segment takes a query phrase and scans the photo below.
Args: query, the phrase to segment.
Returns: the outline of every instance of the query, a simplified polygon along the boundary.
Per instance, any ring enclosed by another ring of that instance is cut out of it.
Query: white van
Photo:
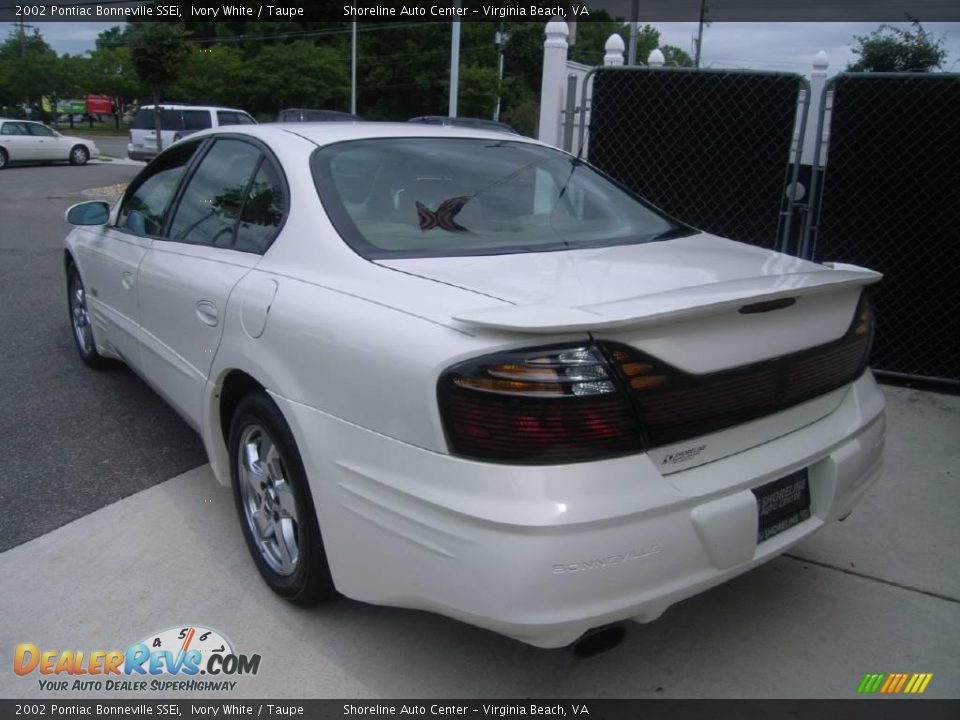
[[[176,140],[199,130],[222,126],[256,124],[255,120],[246,112],[238,109],[212,106],[200,106],[173,104],[161,104],[161,149],[165,149]],[[154,113],[155,105],[145,105],[140,108],[133,121],[130,132],[130,142],[127,148],[128,158],[135,160],[149,160],[158,154]]]

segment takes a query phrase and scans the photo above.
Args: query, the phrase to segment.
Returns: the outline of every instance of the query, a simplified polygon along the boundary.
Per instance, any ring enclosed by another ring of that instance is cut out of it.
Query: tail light
[[[450,367],[441,377],[438,386],[438,397],[450,448],[459,455],[495,462],[547,464],[583,461],[641,451],[641,435],[627,398],[613,378],[608,363],[596,346],[584,345],[572,347],[556,347],[498,353]]]
[[[628,387],[633,405],[646,438],[652,448],[704,435],[781,411],[852,382],[865,370],[873,337],[874,319],[868,295],[863,292],[848,331],[840,339],[800,352],[723,371],[699,375],[687,373],[629,347],[609,344],[603,347],[610,354],[618,375]]]
[[[441,414],[451,451],[459,455],[487,461],[532,464],[546,464],[586,461],[627,454],[703,435],[774,413],[850,383],[865,370],[874,333],[874,317],[867,293],[863,293],[848,331],[838,340],[800,352],[720,372],[698,375],[687,373],[626,345],[604,342],[583,345],[529,349],[499,353],[455,365],[442,374],[437,387]]]

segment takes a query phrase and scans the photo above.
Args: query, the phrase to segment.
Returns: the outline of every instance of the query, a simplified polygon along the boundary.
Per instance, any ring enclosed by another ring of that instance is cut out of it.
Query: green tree
[[[264,46],[256,57],[252,71],[251,99],[261,108],[274,112],[285,107],[313,107],[337,109],[346,107],[349,95],[349,71],[340,54],[328,47],[318,47],[307,41],[299,40],[285,44]]]
[[[693,67],[694,63],[693,59],[688,53],[681,49],[670,45],[664,45],[661,49],[665,59],[666,66],[681,67]]]
[[[79,55],[73,56],[66,54],[57,59],[53,66],[53,72],[49,79],[47,94],[52,104],[63,99],[83,98],[87,94],[89,86],[89,59]]]
[[[947,57],[947,51],[943,47],[943,38],[935,38],[924,29],[919,20],[908,15],[912,30],[907,30],[886,24],[881,25],[868,36],[853,36],[858,44],[851,51],[860,58],[855,62],[848,64],[847,71],[880,72],[904,72],[909,71],[928,72],[934,69],[941,68]]]
[[[42,108],[42,97],[52,94],[57,84],[57,55],[43,39],[39,31],[35,28],[33,33],[26,33],[17,28],[10,32],[7,39],[0,47],[0,98],[4,104],[17,105],[24,103]]]
[[[466,117],[491,118],[493,113],[497,95],[497,71],[493,68],[470,64],[460,66],[458,102],[458,115]]]
[[[172,96],[184,102],[235,107],[249,105],[252,99],[250,87],[256,82],[256,75],[252,63],[245,63],[239,50],[233,46],[193,46],[184,59],[182,72],[171,88]]]
[[[89,52],[88,83],[89,92],[108,95],[114,98],[119,108],[123,108],[142,92],[142,86],[132,64],[130,48],[124,45],[114,45],[102,44],[98,41],[97,49]]]
[[[180,25],[156,22],[132,24],[131,30],[128,34],[130,45],[130,59],[139,78],[143,84],[152,94],[155,107],[155,122],[158,152],[162,148],[160,99],[162,92],[166,91],[178,77],[184,60],[189,52],[187,44],[187,33]]]

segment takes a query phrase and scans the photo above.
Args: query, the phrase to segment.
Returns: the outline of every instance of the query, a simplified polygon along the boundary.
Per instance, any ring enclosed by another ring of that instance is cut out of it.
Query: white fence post
[[[665,57],[659,48],[654,48],[650,53],[647,60],[647,65],[650,67],[663,67],[665,64]]]
[[[801,164],[806,165],[822,165],[823,158],[815,158],[819,120],[823,98],[823,90],[827,81],[827,70],[829,66],[828,54],[821,50],[813,58],[813,68],[810,74],[810,96],[808,100],[807,121],[805,134],[801,151]],[[825,123],[823,130],[828,131]]]
[[[564,75],[567,58],[569,30],[565,21],[555,19],[546,24],[544,47],[538,139],[553,146],[559,146],[561,139],[561,113],[565,79]]]
[[[607,40],[605,44],[605,54],[603,60],[603,66],[624,66],[624,55],[625,45],[623,40],[619,34],[613,32]]]

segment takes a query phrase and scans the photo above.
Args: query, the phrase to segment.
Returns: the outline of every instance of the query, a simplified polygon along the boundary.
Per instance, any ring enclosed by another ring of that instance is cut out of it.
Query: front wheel
[[[304,468],[291,431],[278,407],[265,392],[254,392],[243,398],[235,411],[230,430],[231,477],[237,511],[246,543],[260,574],[275,593],[296,604],[306,605],[328,598],[335,593]]]
[[[102,369],[110,365],[110,361],[98,353],[94,339],[90,315],[87,306],[86,295],[83,283],[75,265],[70,264],[67,271],[68,306],[75,344],[82,361],[89,366],[96,369]]]
[[[89,159],[89,151],[83,145],[77,145],[72,148],[70,153],[69,160],[70,164],[75,165],[85,165]]]
[[[8,155],[4,149],[0,148],[0,169],[4,169],[8,163]]]

